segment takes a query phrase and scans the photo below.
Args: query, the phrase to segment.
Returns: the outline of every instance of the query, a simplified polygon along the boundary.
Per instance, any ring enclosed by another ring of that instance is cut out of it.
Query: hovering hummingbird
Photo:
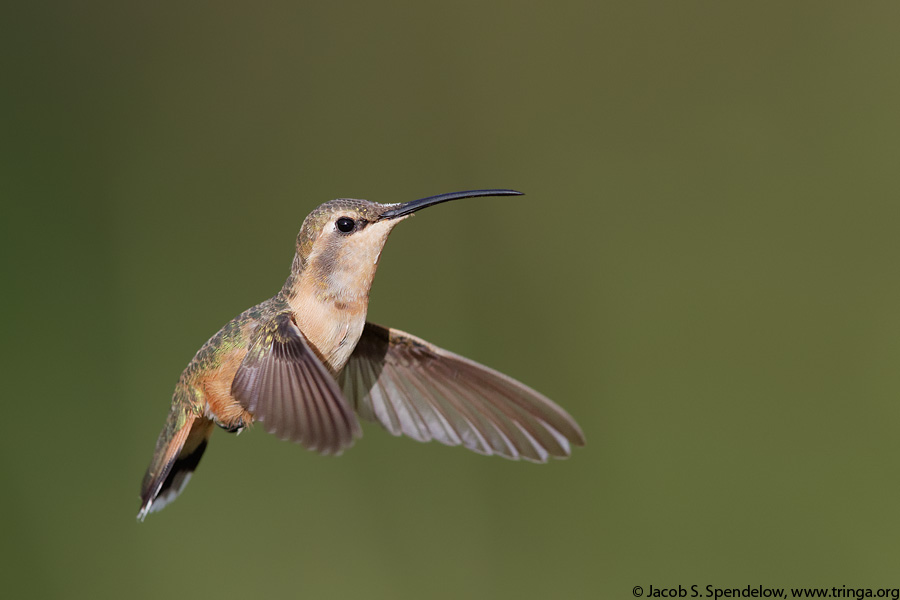
[[[299,233],[290,275],[279,293],[235,317],[201,347],[176,383],[171,409],[142,484],[139,520],[167,505],[183,490],[200,460],[215,425],[236,433],[257,420],[268,432],[322,454],[338,455],[362,435],[357,416],[379,423],[393,435],[462,446],[482,454],[539,462],[570,455],[570,444],[584,445],[583,432],[564,410],[539,393],[512,378],[401,331],[366,322],[369,291],[384,244],[395,225],[422,208],[457,199],[472,197],[522,195],[514,190],[490,189],[449,193],[398,204],[381,204],[359,199],[337,199],[322,204],[305,219]]]

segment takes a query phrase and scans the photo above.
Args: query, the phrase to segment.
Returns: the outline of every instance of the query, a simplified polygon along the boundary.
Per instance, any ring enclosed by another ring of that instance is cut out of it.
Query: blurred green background
[[[900,48],[898,3],[561,2],[546,3],[47,3],[8,7],[3,25],[2,164],[6,426],[1,440],[4,596],[45,598],[274,597],[343,598],[630,598],[633,586],[898,586],[900,423],[900,240]],[[235,438],[217,431],[193,481],[175,504],[137,524],[138,489],[178,375],[200,345],[232,316],[277,292],[289,270],[295,236],[304,216],[321,202],[342,195],[395,203],[442,192],[485,187],[516,187],[527,196],[464,200],[425,211],[396,230],[383,255],[370,306],[370,320],[406,330],[524,380],[557,401],[580,420],[589,442],[569,460],[538,467],[395,437],[370,424],[356,446],[339,458],[323,458],[255,429]]]

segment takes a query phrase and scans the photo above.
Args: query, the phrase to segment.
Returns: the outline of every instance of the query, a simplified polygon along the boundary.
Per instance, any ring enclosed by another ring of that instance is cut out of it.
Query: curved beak
[[[391,208],[380,215],[379,220],[384,219],[391,219],[407,215],[427,207],[444,202],[465,198],[487,196],[506,196],[523,195],[523,193],[514,190],[506,189],[486,189],[484,190],[475,190],[455,192],[432,196],[408,202],[395,205]]]

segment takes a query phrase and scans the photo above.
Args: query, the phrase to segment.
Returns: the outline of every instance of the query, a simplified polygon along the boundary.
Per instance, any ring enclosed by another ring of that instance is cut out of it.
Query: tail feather
[[[157,441],[156,449],[150,465],[144,477],[141,489],[141,508],[137,516],[142,522],[148,513],[158,511],[171,502],[181,493],[199,463],[207,444],[213,428],[213,422],[208,419],[189,413],[179,406],[173,406],[166,424]]]

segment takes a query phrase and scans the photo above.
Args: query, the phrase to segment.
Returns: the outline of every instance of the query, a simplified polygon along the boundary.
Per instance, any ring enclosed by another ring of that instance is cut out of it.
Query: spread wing
[[[571,445],[584,445],[584,436],[576,422],[561,408],[544,396],[514,379],[401,331],[366,323],[364,331],[339,380],[345,395],[355,405],[360,416],[380,423],[394,435],[405,435],[420,441],[436,440],[447,445],[459,445],[486,455],[496,454],[508,458],[544,462],[550,457],[562,458],[570,455]]]
[[[361,435],[359,423],[352,409],[342,395],[334,379],[311,349],[302,333],[287,313],[282,313],[260,326],[255,333],[249,350],[237,372],[232,384],[232,394],[246,410],[250,411],[269,433],[300,443],[307,448],[325,454],[338,454]]]

